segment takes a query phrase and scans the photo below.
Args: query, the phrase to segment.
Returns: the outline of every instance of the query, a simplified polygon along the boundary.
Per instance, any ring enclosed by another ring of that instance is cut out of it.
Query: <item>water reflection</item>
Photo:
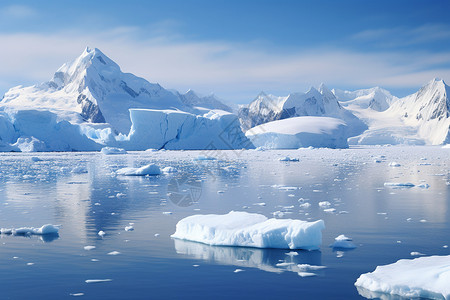
[[[292,251],[281,249],[265,249],[238,247],[212,246],[189,241],[174,239],[174,243],[175,249],[178,254],[183,255],[213,263],[224,265],[231,265],[239,267],[252,268],[256,268],[267,272],[280,273],[287,271],[299,273],[305,270],[299,267],[298,264],[305,264],[317,266],[321,265],[321,251]],[[293,254],[298,252],[298,256]]]
[[[41,241],[45,243],[49,243],[55,241],[53,240],[59,239],[59,234],[57,233],[53,233],[55,234],[36,235],[24,234],[4,234],[0,235],[0,237],[1,239],[11,237],[17,237],[26,238],[32,241],[36,240],[36,239]]]

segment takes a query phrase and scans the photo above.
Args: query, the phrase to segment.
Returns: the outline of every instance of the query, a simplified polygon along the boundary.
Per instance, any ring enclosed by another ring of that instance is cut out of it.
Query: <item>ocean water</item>
[[[0,153],[0,227],[13,228],[28,226],[39,227],[48,223],[62,225],[58,236],[24,236],[0,235],[0,299],[62,299],[76,297],[87,299],[276,299],[288,298],[309,299],[364,299],[353,284],[360,274],[373,271],[377,265],[389,264],[404,258],[412,258],[411,251],[430,255],[450,255],[450,212],[450,150],[439,147],[376,147],[339,150],[327,149],[312,149],[265,151],[173,151],[133,152],[123,155],[103,155],[99,153]],[[324,219],[326,227],[320,251],[299,251],[297,256],[286,255],[290,250],[229,247],[216,247],[169,238],[179,220],[192,214],[227,213],[232,210],[260,213],[270,217],[276,212],[277,217],[310,220]],[[149,163],[175,168],[176,172],[150,177],[116,176],[115,170],[125,167],[138,167]],[[350,237],[357,246],[354,250],[333,249],[329,246],[340,233]],[[326,265],[312,277],[299,277],[297,264]],[[385,182],[414,183],[416,187],[398,188],[384,186]],[[283,162],[278,160],[286,156],[298,158],[299,162]],[[329,212],[317,204],[323,201],[330,201]],[[85,283],[93,279],[110,279],[106,282]],[[383,299],[401,299],[388,295]],[[133,231],[124,230],[132,223]],[[102,237],[97,234],[101,230],[107,233]],[[388,166],[395,161],[401,166]],[[84,246],[96,246],[86,251]],[[305,203],[310,203],[309,207],[300,207]]]

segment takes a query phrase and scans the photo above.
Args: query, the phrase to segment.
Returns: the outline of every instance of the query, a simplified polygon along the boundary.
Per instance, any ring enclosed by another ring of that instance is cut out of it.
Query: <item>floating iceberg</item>
[[[223,215],[194,215],[183,219],[178,222],[176,226],[176,232],[171,236],[174,238],[193,241],[211,245],[234,246],[265,248],[298,249],[313,250],[320,248],[322,240],[322,231],[325,227],[323,220],[312,222],[288,219],[269,219],[262,215],[252,213],[231,211],[230,213]]]
[[[161,173],[160,169],[157,165],[151,164],[138,168],[132,168],[130,167],[117,170],[116,172],[118,175],[131,176],[135,176],[156,175],[160,175]]]
[[[59,226],[50,224],[46,224],[39,228],[31,227],[23,227],[14,229],[12,228],[1,228],[0,231],[1,234],[5,234],[24,235],[38,235],[57,234],[59,231]]]
[[[377,267],[374,272],[363,274],[358,278],[355,284],[360,294],[368,298],[380,297],[384,294],[398,295],[403,297],[412,298],[450,299],[450,256],[432,256],[430,257],[424,257],[413,259],[403,259],[391,264]]]
[[[262,147],[268,149],[293,149],[311,147],[344,148],[348,148],[347,139],[348,138],[347,125],[343,120],[329,117],[318,117],[307,116],[303,117],[296,117],[269,122],[252,128],[246,132],[246,136],[248,137],[255,147]]]

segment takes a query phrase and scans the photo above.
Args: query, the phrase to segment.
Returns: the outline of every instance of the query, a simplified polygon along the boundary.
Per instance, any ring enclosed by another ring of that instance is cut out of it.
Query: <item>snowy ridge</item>
[[[341,106],[332,92],[322,83],[317,91],[313,86],[305,93],[293,93],[285,97],[278,97],[262,93],[246,107],[242,107],[238,114],[241,120],[241,124],[244,130],[272,121],[303,116],[331,117],[341,119],[347,123],[349,127],[348,132],[349,136],[353,136],[361,133],[368,127],[350,112],[345,109]]]
[[[376,111],[384,111],[388,109],[398,98],[390,94],[390,92],[386,90],[379,87],[373,87],[375,88],[358,90],[352,92],[335,89],[333,89],[333,93],[340,102],[341,105],[345,107],[354,106],[358,106],[364,109],[370,108]]]

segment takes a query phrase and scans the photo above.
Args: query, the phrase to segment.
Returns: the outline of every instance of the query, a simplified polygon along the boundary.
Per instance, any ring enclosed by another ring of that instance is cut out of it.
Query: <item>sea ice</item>
[[[160,169],[157,165],[153,164],[148,164],[150,165],[146,165],[139,168],[132,168],[130,167],[117,170],[116,172],[118,175],[131,176],[139,176],[154,175],[158,175],[162,174]]]
[[[110,282],[113,280],[111,279],[89,279],[84,281],[89,284],[90,283],[97,283]]]
[[[384,186],[391,187],[401,187],[406,188],[413,187],[416,186],[412,183],[407,182],[405,183],[388,182],[386,182],[385,181]]]
[[[382,294],[386,294],[397,295],[408,298],[450,299],[450,256],[431,256],[429,257],[423,257],[412,259],[403,259],[391,264],[377,267],[374,272],[362,274],[357,280],[355,284],[360,294],[369,298],[381,297]]]
[[[264,248],[301,249],[311,250],[318,249],[322,241],[322,230],[325,226],[323,220],[312,222],[288,219],[269,219],[262,215],[252,213],[231,211],[230,213],[223,215],[194,215],[183,219],[178,222],[176,226],[176,231],[172,236],[173,238],[189,240],[203,243],[211,245],[236,246]]]

